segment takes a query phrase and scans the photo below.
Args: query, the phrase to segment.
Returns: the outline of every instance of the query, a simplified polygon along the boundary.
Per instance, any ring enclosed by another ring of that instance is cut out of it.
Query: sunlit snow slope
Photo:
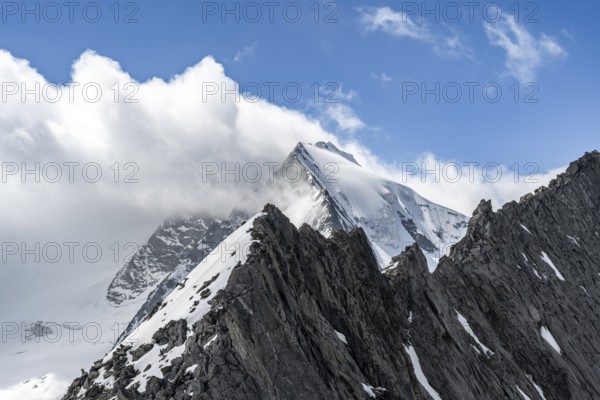
[[[357,227],[364,229],[382,266],[387,266],[391,258],[397,255],[407,246],[417,242],[426,255],[430,271],[434,270],[441,255],[447,253],[450,246],[462,238],[466,232],[468,217],[427,200],[408,187],[367,171],[357,163],[353,156],[340,150],[330,143],[320,142],[314,145],[299,143],[287,160],[283,168],[289,170],[282,175],[289,181],[294,181],[293,169],[286,166],[291,162],[302,166],[315,192],[313,196],[315,204],[305,210],[304,222],[308,223],[326,235],[337,229],[350,230]],[[292,205],[285,213],[300,214]]]
[[[190,329],[194,323],[198,321],[211,309],[210,300],[226,285],[232,270],[236,265],[244,263],[250,251],[252,240],[250,231],[254,220],[260,213],[251,218],[222,242],[217,249],[213,250],[156,308],[129,336],[124,339],[123,343],[132,346],[132,351],[142,349],[146,345],[153,342],[153,335],[171,321],[182,319],[186,320]],[[191,334],[191,330],[182,332],[181,345],[169,349],[166,345],[153,347],[136,360],[128,358],[127,365],[131,365],[135,370],[141,372],[131,384],[140,383],[139,391],[144,393],[147,380],[153,376],[162,378],[161,368],[170,365],[171,360],[177,357],[184,351],[187,334]],[[114,382],[111,377],[105,377],[105,371],[101,370],[98,376],[91,382],[108,388],[112,387]],[[115,348],[104,357],[103,362],[108,362],[119,349]],[[211,340],[203,346],[210,346]]]

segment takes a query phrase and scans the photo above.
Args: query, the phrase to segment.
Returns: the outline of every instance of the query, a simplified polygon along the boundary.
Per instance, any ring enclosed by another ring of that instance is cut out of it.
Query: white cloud
[[[225,216],[253,186],[247,182],[204,182],[202,178],[202,162],[251,163],[282,162],[298,141],[314,142],[328,140],[340,145],[340,138],[325,130],[320,123],[300,113],[262,101],[252,102],[230,96],[223,98],[218,94],[208,96],[202,91],[205,84],[224,84],[230,89],[235,83],[226,76],[222,66],[209,56],[168,81],[155,78],[138,84],[137,103],[123,103],[123,96],[129,92],[121,89],[121,98],[115,104],[110,87],[117,83],[122,87],[135,80],[114,61],[88,50],[73,64],[71,81],[81,84],[96,82],[104,89],[102,99],[93,104],[81,100],[81,91],[76,91],[76,101],[70,103],[65,86],[63,98],[55,104],[31,101],[22,102],[19,95],[9,97],[0,110],[0,161],[26,163],[29,168],[38,163],[97,162],[104,172],[101,181],[94,184],[82,181],[81,166],[76,171],[76,183],[67,183],[66,168],[61,183],[34,183],[30,176],[27,184],[21,183],[18,177],[9,177],[7,183],[1,183],[3,192],[0,201],[0,233],[5,241],[37,240],[42,242],[78,240],[85,241],[143,241],[161,220],[175,213],[196,213],[209,212]],[[494,184],[462,181],[456,184],[411,182],[420,193],[434,200],[469,214],[480,198],[490,197],[498,204],[545,183],[546,176],[540,178],[540,183],[525,185],[511,182],[512,175],[506,173],[506,181]],[[5,82],[24,82],[31,88],[35,82],[46,84],[46,80],[24,60],[15,58],[6,51],[0,51],[0,81]],[[353,133],[367,126],[348,104],[341,102],[327,105],[317,112],[334,125],[340,133]],[[398,177],[397,169],[380,161],[364,147],[352,141],[341,145],[361,159],[361,163],[378,173]],[[123,184],[122,179],[131,169],[123,169],[128,161],[140,167],[135,177],[140,183]],[[120,183],[114,183],[112,165],[120,163]],[[10,297],[10,289],[3,285],[0,291],[0,301]],[[72,272],[87,280],[84,268],[76,267]],[[343,92],[344,98],[357,99],[356,92]],[[8,271],[16,276],[23,271],[15,270]],[[38,284],[42,287],[47,283],[41,278]],[[30,291],[36,291],[32,280]],[[121,265],[110,265],[113,270]]]
[[[350,104],[360,102],[360,97],[358,92],[354,90],[344,90],[343,83],[338,84],[329,82],[319,86],[318,101],[310,101],[307,105],[307,111],[320,121],[326,126],[339,133],[353,133],[367,126],[356,113]]]
[[[484,23],[485,32],[490,43],[494,46],[502,48],[506,54],[506,61],[505,65],[508,74],[516,78],[522,82],[530,82],[535,81],[538,71],[550,61],[559,58],[564,57],[568,54],[555,39],[542,33],[539,38],[535,38],[524,26],[517,24],[511,17],[506,17],[498,23]]]
[[[353,90],[346,91],[345,92],[343,83],[341,83],[337,89],[333,94],[333,98],[336,100],[346,101],[348,102],[359,101],[359,95],[357,91]],[[327,86],[323,86],[324,89]]]
[[[123,265],[109,257],[111,243],[144,242],[162,220],[177,213],[209,213],[221,216],[227,215],[241,198],[257,185],[243,180],[238,185],[230,175],[225,184],[218,180],[203,181],[202,171],[203,162],[243,166],[249,163],[282,162],[298,141],[338,140],[319,123],[300,113],[262,101],[250,102],[239,96],[206,95],[207,86],[234,88],[234,82],[226,76],[222,66],[209,56],[168,81],[156,78],[138,83],[114,61],[87,50],[73,65],[71,79],[74,84],[62,87],[63,95],[57,103],[37,102],[30,94],[23,103],[19,95],[9,96],[0,108],[0,159],[3,167],[13,162],[32,170],[38,162],[40,169],[57,162],[63,171],[59,183],[51,183],[43,178],[38,184],[31,175],[22,183],[20,173],[1,182],[0,211],[0,235],[4,242],[29,243],[98,242],[105,248],[104,263],[70,263],[47,265],[32,262],[24,266],[13,256],[0,273],[0,311],[6,316],[24,302],[44,303],[39,296],[47,296],[53,286],[65,293],[79,290],[110,276]],[[30,90],[38,82],[42,88],[49,82],[26,62],[0,50],[0,83],[25,83]],[[97,103],[83,101],[81,88],[88,83],[98,84],[104,92]],[[103,173],[98,183],[87,183],[82,176],[82,165],[95,162]],[[123,88],[132,81],[140,88],[134,96],[138,103],[125,103],[123,97],[134,92]],[[70,183],[65,162],[76,162],[74,183]],[[139,183],[123,183],[125,176],[135,171],[135,164],[139,169],[134,177]],[[120,100],[113,100],[115,83],[120,87]],[[118,161],[119,183],[114,183],[114,166]],[[76,88],[74,102],[69,101],[68,88]],[[25,287],[30,294],[23,297],[13,291]],[[136,163],[126,170],[125,163]]]
[[[254,42],[250,45],[248,45],[243,48],[236,53],[234,57],[234,62],[240,64],[238,63],[242,63],[244,59],[255,55],[255,52],[257,48],[257,44],[258,43]]]
[[[261,161],[284,158],[298,141],[336,140],[331,134],[322,129],[319,123],[297,112],[270,104],[265,101],[247,101],[244,97],[227,94],[221,88],[235,88],[234,82],[224,74],[223,67],[209,56],[167,82],[156,78],[140,83],[121,70],[119,64],[88,50],[73,65],[72,81],[78,83],[80,88],[88,82],[96,82],[104,90],[100,101],[94,104],[84,101],[79,90],[75,90],[76,101],[70,103],[65,86],[61,100],[53,105],[43,100],[37,104],[31,95],[24,104],[18,95],[9,97],[3,106],[0,128],[2,132],[0,154],[2,160],[41,162],[78,160],[104,163],[132,161],[138,163],[140,183],[130,187],[105,187],[101,184],[87,188],[135,206],[161,213],[176,210],[210,209],[222,203],[209,204],[211,199],[190,202],[190,198],[205,192],[207,186],[198,180],[202,160],[232,161]],[[0,51],[0,76],[3,82],[27,82],[28,88],[39,82],[43,88],[47,81],[23,60],[15,59],[8,52]],[[134,82],[139,90],[134,97],[138,103],[113,102],[114,92],[108,88],[119,82],[122,95],[134,91],[122,89],[127,82]],[[219,91],[211,96],[209,88]],[[183,194],[181,186],[190,190]],[[218,187],[213,194],[218,196]]]
[[[12,178],[2,184],[3,194],[0,198],[0,209],[12,211],[0,213],[0,232],[6,240],[26,238],[34,233],[44,240],[67,240],[80,236],[84,240],[142,240],[164,218],[175,213],[210,213],[227,214],[252,185],[244,182],[202,182],[202,162],[212,161],[220,163],[281,162],[298,141],[314,142],[326,139],[340,145],[340,139],[303,114],[262,101],[251,102],[229,96],[203,94],[204,84],[224,84],[230,89],[235,83],[226,76],[222,66],[209,56],[167,82],[156,78],[138,84],[137,103],[114,102],[111,87],[117,82],[121,87],[134,80],[114,61],[87,51],[73,64],[72,81],[83,85],[88,82],[97,82],[104,90],[102,99],[93,105],[82,100],[80,95],[71,103],[66,94],[55,104],[31,101],[21,102],[20,96],[12,96],[2,104],[0,123],[0,159],[4,162],[26,163],[30,167],[35,163],[76,161],[81,163],[96,162],[102,166],[103,179],[95,185],[81,181],[81,168],[75,184],[65,183],[66,177],[58,184],[24,184]],[[502,202],[539,185],[503,184],[434,184],[428,181],[426,186],[414,183],[424,196],[469,213],[480,198],[489,197]],[[45,79],[24,60],[15,58],[7,52],[0,50],[0,81],[5,82],[47,83]],[[367,126],[348,104],[341,102],[327,105],[317,111],[342,133],[353,133]],[[125,163],[132,162],[139,166],[138,184],[114,184],[110,168],[116,162],[120,163],[122,182]],[[389,175],[394,167],[381,162],[365,148],[351,142],[348,149],[363,158],[363,163],[377,172]],[[357,99],[356,92],[342,92],[343,98]]]
[[[358,9],[361,13],[361,22],[367,31],[375,31],[379,29],[391,35],[398,37],[405,37],[417,40],[429,41],[431,37],[429,30],[426,25],[414,22],[409,16],[401,12],[397,12],[386,6],[378,8]]]
[[[430,45],[436,54],[442,57],[457,58],[465,58],[472,59],[472,51],[456,29],[450,29],[451,35],[444,35],[432,32],[428,25],[422,22],[418,22],[412,19],[405,13],[395,11],[388,6],[376,8],[360,8],[357,10],[361,13],[360,22],[367,32],[371,32],[379,30],[398,38],[407,38],[419,41]]]
[[[527,177],[526,173],[517,177],[519,181],[515,183],[515,174],[510,168],[504,165],[497,166],[501,172],[501,178],[496,182],[496,166],[491,167],[485,170],[481,167],[487,163],[483,163],[472,170],[473,181],[471,183],[467,166],[462,165],[462,178],[457,182],[453,184],[454,175],[450,175],[450,180],[444,178],[444,172],[440,172],[440,182],[436,183],[431,176],[423,178],[422,174],[408,177],[406,184],[425,197],[461,212],[470,217],[473,211],[482,199],[491,200],[495,209],[499,208],[509,201],[517,201],[524,195],[532,192],[539,187],[547,184],[560,173],[565,171],[566,167],[553,169],[549,171],[539,173],[532,177],[530,182],[523,182]],[[428,169],[433,169],[438,165],[442,168],[448,164],[448,160],[442,160],[432,155],[427,155],[418,162],[425,162]],[[397,177],[402,177],[402,173],[396,173]]]
[[[384,86],[393,81],[393,78],[392,78],[385,73],[383,72],[379,74],[372,73],[370,77],[380,82],[381,85]]]
[[[525,168],[523,163],[520,173],[515,176],[515,170],[494,161],[481,162],[477,165],[469,166],[469,162],[444,159],[429,153],[425,153],[413,160],[402,163],[388,164],[381,160],[364,147],[356,143],[351,143],[346,145],[346,151],[353,153],[358,162],[366,168],[381,175],[410,187],[426,198],[470,216],[482,199],[490,199],[495,208],[501,207],[509,201],[518,200],[524,195],[532,192],[536,189],[547,184],[560,173],[565,171],[566,167],[562,167],[543,172],[539,171],[534,174],[532,168]],[[437,170],[436,174],[424,172]],[[460,180],[455,172],[460,171]]]
[[[325,117],[336,124],[337,127],[340,131],[352,133],[365,127],[365,123],[358,117],[350,106],[339,103],[327,105],[324,112]]]
[[[562,28],[560,32],[561,32],[562,35],[569,39],[569,40],[574,42],[576,38],[574,32],[570,29],[566,28]]]
[[[441,36],[432,41],[433,49],[438,55],[456,59],[463,58],[474,60],[473,51],[465,42],[464,37],[457,31],[451,28],[451,35]]]

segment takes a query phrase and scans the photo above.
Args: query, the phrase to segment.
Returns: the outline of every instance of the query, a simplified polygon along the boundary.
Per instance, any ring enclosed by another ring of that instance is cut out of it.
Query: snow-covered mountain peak
[[[466,232],[467,217],[459,213],[430,201],[406,186],[369,171],[359,165],[351,154],[342,151],[330,143],[320,142],[316,144],[299,143],[288,158],[286,162],[296,162],[302,167],[314,191],[313,196],[314,203],[311,209],[325,210],[325,214],[316,218],[310,210],[306,210],[307,217],[305,221],[327,236],[337,229],[349,230],[360,227],[365,230],[382,267],[387,266],[392,257],[398,254],[406,247],[416,242],[426,254],[430,270],[434,270],[440,257],[448,251],[450,246],[462,238]],[[302,214],[294,209],[295,215]]]
[[[360,165],[356,160],[352,154],[345,152],[341,150],[332,143],[330,142],[318,142],[313,145],[312,144],[308,144],[308,146],[314,146],[321,149],[330,151],[331,152],[335,154],[339,155],[357,165]],[[303,145],[301,142],[299,145]]]

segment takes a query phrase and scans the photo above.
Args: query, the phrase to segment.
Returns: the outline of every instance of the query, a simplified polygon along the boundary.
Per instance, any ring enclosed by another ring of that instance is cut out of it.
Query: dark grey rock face
[[[543,389],[546,399],[600,399],[600,153],[593,151],[571,164],[567,171],[549,185],[515,203],[510,203],[494,214],[489,203],[482,202],[470,222],[468,235],[440,265],[433,277],[441,286],[447,300],[469,320],[474,331],[497,354],[489,359],[499,366],[497,375],[506,376],[509,367],[516,379],[526,374]],[[533,399],[541,398],[523,382],[519,387]]]
[[[417,244],[408,247],[383,274],[379,269],[363,230],[336,233],[328,240],[306,225],[297,230],[276,208],[267,205],[264,215],[255,220],[252,233],[256,241],[246,262],[233,269],[227,285],[212,301],[212,310],[190,328],[184,320],[171,321],[154,335],[152,342],[134,349],[121,345],[108,360],[99,361],[73,383],[64,399],[302,399],[393,399],[494,400],[498,399],[565,400],[600,399],[600,154],[595,151],[577,161],[548,187],[494,212],[488,202],[482,202],[470,221],[467,236],[443,258],[434,274],[428,272],[427,261]],[[133,379],[143,373],[134,369],[128,359],[144,357],[155,346],[163,346],[163,358],[184,342],[186,350],[162,367],[162,378],[149,377],[143,392]],[[114,382],[104,387],[96,382],[100,374]]]

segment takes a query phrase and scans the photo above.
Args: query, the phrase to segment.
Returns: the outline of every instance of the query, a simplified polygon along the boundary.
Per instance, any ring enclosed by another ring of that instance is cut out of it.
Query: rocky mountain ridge
[[[189,303],[205,306],[187,292],[167,298],[160,327],[136,343],[124,343],[75,381],[63,399],[406,399],[483,400],[487,399],[580,400],[600,399],[600,307],[600,153],[592,151],[570,165],[566,172],[542,189],[494,212],[489,202],[482,201],[470,220],[467,233],[432,274],[418,243],[410,246],[382,273],[364,230],[336,231],[327,239],[306,224],[298,229],[273,205],[238,230],[241,237],[248,229],[250,250],[244,259],[228,261],[223,270],[230,274],[224,283],[213,277],[194,289],[200,296],[209,290],[206,312],[195,318],[168,318]],[[194,270],[187,285],[200,284],[204,276]]]
[[[107,299],[117,308],[128,302],[143,300],[141,307],[121,334],[117,343],[126,338],[187,275],[230,234],[264,205],[259,199],[269,203],[272,197],[288,198],[278,202],[287,215],[293,215],[293,223],[297,226],[307,223],[327,237],[336,230],[342,229],[348,232],[358,227],[366,228],[370,243],[381,267],[387,266],[392,256],[400,252],[404,246],[417,242],[426,253],[430,269],[434,269],[440,256],[449,249],[450,245],[460,239],[466,230],[466,217],[423,198],[407,187],[364,170],[352,155],[341,150],[331,143],[318,142],[313,145],[299,142],[274,175],[275,180],[269,188],[259,185],[239,202],[226,220],[216,220],[210,217],[197,217],[173,219],[162,223],[148,241],[118,273],[108,288]],[[290,178],[286,169],[300,171],[300,179]]]

